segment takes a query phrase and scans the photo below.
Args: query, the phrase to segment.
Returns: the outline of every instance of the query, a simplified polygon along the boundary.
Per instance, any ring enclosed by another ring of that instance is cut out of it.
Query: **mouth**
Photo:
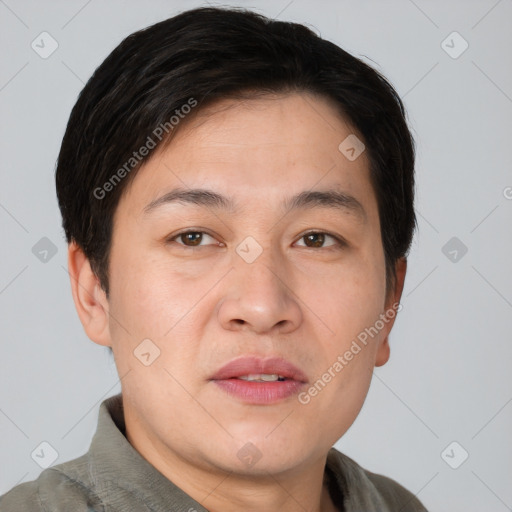
[[[256,357],[241,357],[232,361],[220,369],[210,380],[222,391],[244,403],[258,405],[268,405],[282,401],[298,393],[308,382],[307,378],[303,372],[291,363],[281,358],[264,359]]]
[[[286,380],[286,377],[280,375],[274,374],[255,374],[253,375],[239,376],[238,379],[247,381],[252,382],[281,382]]]

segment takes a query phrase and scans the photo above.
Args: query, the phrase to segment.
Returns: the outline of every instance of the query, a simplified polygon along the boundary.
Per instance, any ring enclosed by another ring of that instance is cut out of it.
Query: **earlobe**
[[[390,355],[390,347],[388,339],[388,335],[382,341],[379,346],[375,362],[376,367],[382,366],[388,362]]]
[[[83,251],[75,242],[71,242],[68,247],[68,270],[70,275],[72,294],[76,309],[81,322],[88,337],[93,341],[98,344],[106,346],[111,346],[109,326],[109,305],[104,291],[101,287],[99,280],[92,270],[88,259],[83,252]]]
[[[400,258],[396,263],[395,267],[396,277],[395,285],[388,295],[385,306],[385,314],[388,319],[388,321],[385,327],[384,337],[377,350],[375,365],[377,367],[384,365],[389,359],[390,353],[389,335],[394,324],[398,310],[397,306],[400,302],[401,296],[403,291],[407,266],[407,262],[406,258]]]

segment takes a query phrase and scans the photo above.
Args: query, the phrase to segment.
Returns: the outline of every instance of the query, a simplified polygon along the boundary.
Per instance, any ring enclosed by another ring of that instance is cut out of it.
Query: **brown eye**
[[[304,238],[306,241],[306,245],[310,246],[311,247],[322,247],[325,240],[325,235],[322,233],[313,233],[311,234],[305,235]],[[311,245],[307,244],[311,243]]]
[[[305,246],[311,248],[319,248],[330,247],[338,245],[338,246],[342,245],[341,241],[338,238],[323,232],[311,232],[302,236],[300,240],[305,240]],[[333,240],[335,242],[328,245],[324,245],[327,239]]]
[[[195,246],[199,245],[202,239],[202,233],[200,232],[186,232],[188,233],[183,233],[179,235],[180,241],[184,243],[184,245],[188,245]]]
[[[205,241],[205,237],[215,240],[215,239],[206,233],[201,231],[191,231],[187,231],[179,233],[173,237],[168,239],[168,242],[175,242],[180,245],[187,247],[200,247],[206,245],[213,245],[211,244],[200,244]]]

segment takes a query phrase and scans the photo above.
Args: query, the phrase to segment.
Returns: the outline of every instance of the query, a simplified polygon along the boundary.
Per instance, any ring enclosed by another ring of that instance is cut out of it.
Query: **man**
[[[86,333],[94,342],[112,349],[123,391],[101,403],[97,430],[87,455],[43,471],[36,481],[21,484],[0,498],[1,511],[287,511],[425,511],[415,496],[391,479],[367,471],[332,447],[354,422],[368,393],[373,367],[385,364],[389,357],[388,338],[398,310],[406,272],[406,257],[414,231],[414,143],[406,124],[403,105],[391,85],[372,68],[300,25],[273,21],[251,12],[233,9],[203,8],[186,12],[129,36],[108,56],[86,85],[72,111],[62,145],[56,173],[57,193],[69,248],[68,263],[74,302]]]

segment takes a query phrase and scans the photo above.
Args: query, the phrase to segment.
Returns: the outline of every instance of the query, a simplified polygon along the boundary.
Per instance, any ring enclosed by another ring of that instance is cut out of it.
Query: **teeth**
[[[285,378],[277,374],[249,374],[251,375],[242,376],[238,377],[239,379],[247,381],[253,381],[270,382],[281,381],[285,380]]]

